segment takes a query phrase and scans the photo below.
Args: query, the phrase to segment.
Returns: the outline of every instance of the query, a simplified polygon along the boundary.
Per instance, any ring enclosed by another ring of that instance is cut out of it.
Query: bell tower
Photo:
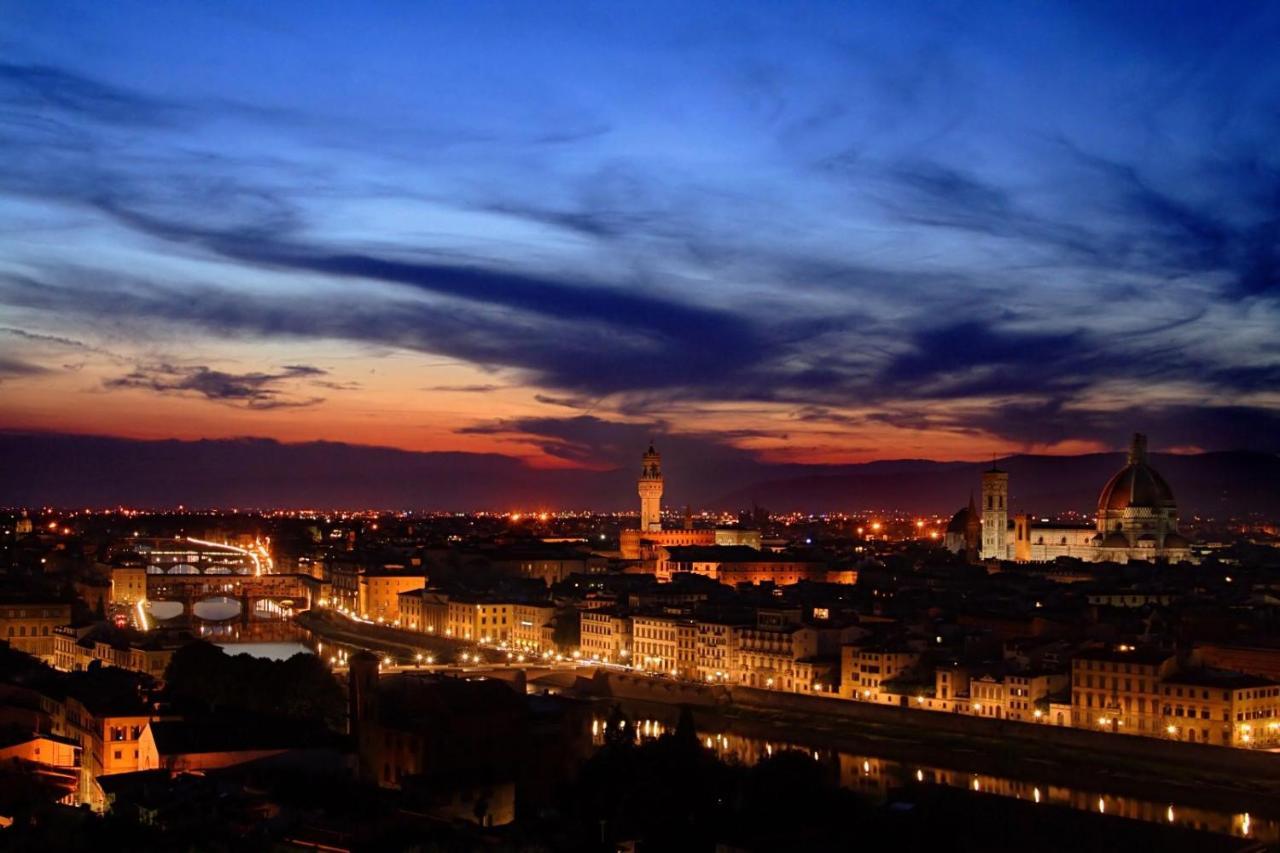
[[[1007,543],[1008,510],[1007,503],[1009,474],[993,465],[992,468],[982,473],[982,536],[981,559],[1009,559]]]
[[[638,483],[638,493],[641,501],[640,528],[642,532],[661,531],[661,503],[664,487],[660,455],[651,443],[642,458],[642,470]]]

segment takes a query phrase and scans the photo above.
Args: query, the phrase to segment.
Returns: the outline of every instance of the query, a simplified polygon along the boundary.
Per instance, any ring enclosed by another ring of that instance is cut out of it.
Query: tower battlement
[[[638,494],[641,501],[640,530],[646,532],[661,531],[661,500],[664,489],[664,482],[661,467],[661,457],[652,444],[642,457],[642,470],[637,484]]]

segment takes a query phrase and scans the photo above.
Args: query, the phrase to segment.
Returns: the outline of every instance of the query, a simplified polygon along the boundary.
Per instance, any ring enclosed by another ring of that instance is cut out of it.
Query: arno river
[[[800,741],[771,740],[731,733],[699,732],[704,745],[726,761],[751,765],[782,750],[797,750],[835,769],[841,786],[881,799],[887,798],[891,790],[913,783],[934,784],[1039,803],[1226,834],[1272,844],[1280,839],[1280,821],[1263,817],[1114,795],[1102,790],[1091,790],[1008,778],[901,761],[880,756],[809,746]],[[656,738],[669,729],[675,720],[665,722],[650,718],[635,721],[637,739]],[[591,723],[596,744],[603,743],[605,718],[599,716]]]
[[[882,800],[894,789],[914,783],[940,785],[1037,803],[1219,833],[1266,843],[1280,842],[1280,820],[1271,817],[1117,794],[1106,789],[1055,784],[1051,779],[1032,781],[944,767],[808,744],[802,739],[768,739],[724,730],[699,732],[703,744],[725,761],[751,764],[782,750],[797,750],[832,768],[842,786]],[[273,628],[256,627],[246,632],[229,626],[205,634],[232,654],[244,652],[266,657],[284,657],[301,650],[317,650],[317,639],[309,631],[288,623],[274,623]],[[656,738],[674,724],[678,710],[670,707],[670,712],[650,710],[655,716],[637,719],[635,726],[637,739]],[[599,715],[591,722],[595,742],[602,743],[605,718]],[[336,650],[355,651],[349,644],[322,642],[325,656]]]

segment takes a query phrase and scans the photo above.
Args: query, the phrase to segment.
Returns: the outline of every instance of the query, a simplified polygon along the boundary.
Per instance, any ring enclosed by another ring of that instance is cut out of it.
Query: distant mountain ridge
[[[859,470],[764,481],[720,496],[713,505],[726,508],[756,503],[774,510],[826,511],[859,508],[879,508],[923,512],[948,512],[966,505],[970,492],[980,493],[980,473],[992,463],[924,462],[915,461],[868,463]],[[1162,473],[1173,489],[1181,514],[1240,515],[1255,511],[1269,517],[1280,517],[1280,456],[1250,451],[1223,451],[1189,455],[1151,453],[1151,465]],[[1092,514],[1103,486],[1127,461],[1123,452],[1070,456],[1017,455],[995,460],[996,465],[1010,474],[1010,511],[1049,514],[1072,511]]]
[[[205,507],[431,510],[517,509],[521,508],[631,510],[637,507],[635,484],[639,459],[611,470],[537,469],[505,455],[452,452],[419,452],[335,442],[284,443],[264,438],[201,440],[134,440],[113,437],[0,431],[0,506]],[[966,504],[988,462],[941,462],[913,459],[833,466],[707,461],[687,451],[664,456],[667,508],[744,509],[756,504],[774,511],[848,511],[879,508],[938,513],[950,512]],[[1183,514],[1242,515],[1251,512],[1280,518],[1280,456],[1246,450],[1188,455],[1152,454],[1152,463],[1170,483]],[[1123,453],[1074,456],[1014,455],[996,462],[1010,473],[1011,510],[1047,514],[1071,510],[1092,512],[1104,483],[1125,463]]]

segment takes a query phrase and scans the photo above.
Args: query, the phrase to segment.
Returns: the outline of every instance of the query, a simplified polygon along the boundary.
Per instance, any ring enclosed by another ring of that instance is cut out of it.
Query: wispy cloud
[[[868,16],[831,6],[780,29],[770,10],[745,6],[707,21],[695,10],[657,22],[639,9],[619,11],[628,25],[604,31],[590,21],[538,20],[552,38],[511,45],[460,10],[433,16],[434,50],[405,51],[397,38],[420,12],[367,11],[369,48],[284,79],[262,58],[344,41],[328,17],[292,23],[288,40],[251,28],[235,31],[257,46],[208,79],[174,74],[150,21],[44,22],[44,37],[0,65],[0,199],[25,217],[5,230],[0,304],[50,321],[43,337],[10,320],[15,363],[51,362],[37,348],[102,342],[139,367],[107,384],[261,409],[316,404],[322,392],[353,399],[372,390],[350,374],[234,373],[212,351],[231,338],[259,363],[279,363],[278,346],[334,348],[356,360],[372,350],[444,357],[501,378],[472,384],[427,374],[413,381],[422,394],[524,392],[526,402],[613,424],[682,424],[681,413],[733,406],[743,419],[720,438],[728,445],[757,429],[779,442],[779,421],[863,448],[871,431],[940,431],[1026,443],[1034,433],[1102,440],[1144,413],[1169,427],[1190,395],[1222,415],[1197,419],[1196,444],[1269,425],[1280,364],[1280,179],[1275,10],[1188,9],[1159,33],[1119,8],[1054,7],[1017,19],[1018,45],[998,36],[1009,10],[990,5],[977,28],[949,13],[892,7]],[[596,463],[613,427],[572,420],[572,435],[548,424],[489,435],[541,438],[548,454]],[[105,44],[151,43],[111,65],[73,49],[77,27],[91,27]],[[176,324],[193,347],[182,362],[150,348],[141,329]],[[61,225],[59,241],[22,238],[24,222]],[[489,50],[507,61],[476,76],[469,62]],[[106,319],[122,342],[87,332]],[[1081,32],[1106,50],[1079,51]]]
[[[299,380],[324,376],[327,371],[307,365],[288,365],[275,372],[231,373],[202,366],[180,366],[168,364],[138,366],[129,374],[105,381],[106,388],[143,389],[163,394],[192,395],[216,402],[257,410],[307,407],[322,403],[324,398],[298,396],[290,386]]]

